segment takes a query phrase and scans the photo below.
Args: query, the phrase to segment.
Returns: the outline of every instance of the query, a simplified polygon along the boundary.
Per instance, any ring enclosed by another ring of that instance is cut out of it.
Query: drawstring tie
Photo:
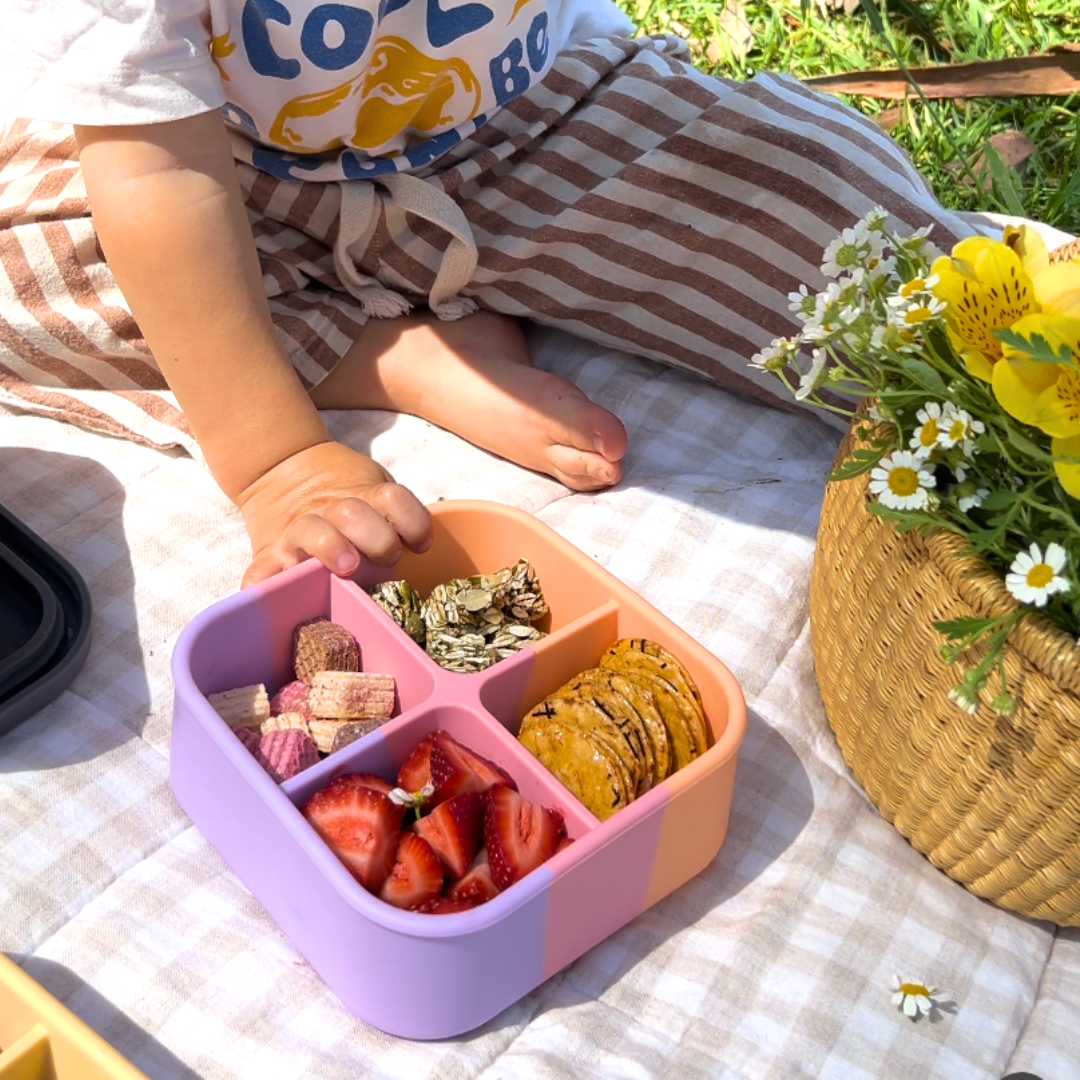
[[[478,254],[469,225],[460,207],[441,189],[410,174],[393,174],[374,181],[344,181],[339,184],[342,191],[339,231],[333,252],[335,270],[345,289],[359,301],[365,315],[388,320],[404,314],[413,306],[406,298],[379,283],[377,279],[358,272],[357,262],[366,250],[378,225],[383,198],[402,211],[411,213],[441,228],[451,236],[429,294],[428,305],[440,320],[453,321],[477,311],[477,302],[457,294],[471,280],[478,261]]]

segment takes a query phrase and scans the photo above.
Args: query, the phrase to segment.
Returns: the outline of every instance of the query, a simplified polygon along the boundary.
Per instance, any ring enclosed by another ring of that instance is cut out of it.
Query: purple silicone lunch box
[[[387,1033],[421,1039],[458,1035],[482,1024],[705,867],[716,856],[726,832],[738,746],[746,729],[744,699],[731,673],[704,648],[553,531],[521,511],[480,501],[434,504],[435,544],[423,557],[407,554],[391,572],[364,563],[354,580],[336,578],[313,560],[211,606],[184,629],[173,655],[175,697],[170,766],[171,785],[184,810],[348,1009]],[[404,759],[424,735],[439,728],[511,773],[525,798],[561,810],[574,843],[487,903],[469,911],[439,916],[399,910],[365,891],[310,826],[297,808],[336,776],[360,770],[393,780]],[[612,641],[627,636],[653,638],[681,658],[700,688],[711,737],[706,753],[601,823],[515,739],[520,720],[534,705],[576,673],[593,665]],[[362,670],[395,675],[397,700],[391,721],[279,786],[257,763],[206,700],[209,694],[261,682],[272,693],[292,679],[291,642],[296,623],[325,616],[347,627],[360,642]],[[549,636],[478,674],[445,672],[403,633],[364,591],[380,580],[403,577],[424,594],[441,581],[512,565],[522,556],[534,565],[552,612],[540,624]]]

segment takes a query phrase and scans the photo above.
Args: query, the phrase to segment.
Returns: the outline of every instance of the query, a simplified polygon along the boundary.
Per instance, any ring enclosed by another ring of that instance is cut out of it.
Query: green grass
[[[727,78],[748,78],[763,70],[780,70],[801,78],[867,68],[897,68],[896,56],[907,66],[1000,59],[1044,51],[1054,45],[1080,40],[1080,5],[1074,0],[878,0],[887,36],[877,33],[863,12],[823,11],[819,0],[791,0],[743,0],[742,8],[754,36],[745,55],[738,55],[721,23],[725,0],[618,0],[643,32],[669,32],[689,38],[696,66]],[[909,153],[944,205],[954,209],[1018,211],[1072,233],[1080,233],[1080,94],[1067,97],[1031,97],[922,102],[913,97],[903,106],[901,122],[891,133]],[[1037,147],[1020,176],[1011,171],[999,177],[989,192],[957,181],[957,155],[971,161],[994,133],[1012,128],[1026,133]],[[867,98],[843,98],[871,118],[898,103]]]

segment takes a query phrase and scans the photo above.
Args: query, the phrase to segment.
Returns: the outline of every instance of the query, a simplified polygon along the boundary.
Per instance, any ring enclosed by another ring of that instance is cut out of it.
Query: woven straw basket
[[[998,716],[990,705],[998,686],[993,674],[974,714],[965,713],[947,697],[963,670],[986,654],[976,646],[951,667],[939,657],[943,639],[932,622],[964,616],[998,616],[1017,608],[1001,577],[951,532],[897,534],[891,525],[866,512],[868,475],[826,485],[810,592],[812,647],[825,710],[848,766],[875,806],[921,854],[972,892],[1012,911],[1064,925],[1080,925],[1080,650],[1073,638],[1036,613],[1022,620],[1011,634],[1003,656],[1009,685],[1018,707],[1011,717]],[[839,449],[837,463],[847,459],[856,444],[850,432]],[[1054,252],[1055,259],[1080,255],[1080,242]]]

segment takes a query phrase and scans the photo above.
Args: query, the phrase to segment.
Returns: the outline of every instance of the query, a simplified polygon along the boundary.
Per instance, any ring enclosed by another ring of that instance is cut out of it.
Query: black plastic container
[[[8,731],[58,696],[69,684],[85,662],[90,643],[91,603],[88,589],[78,572],[59,554],[0,505],[0,735]]]

